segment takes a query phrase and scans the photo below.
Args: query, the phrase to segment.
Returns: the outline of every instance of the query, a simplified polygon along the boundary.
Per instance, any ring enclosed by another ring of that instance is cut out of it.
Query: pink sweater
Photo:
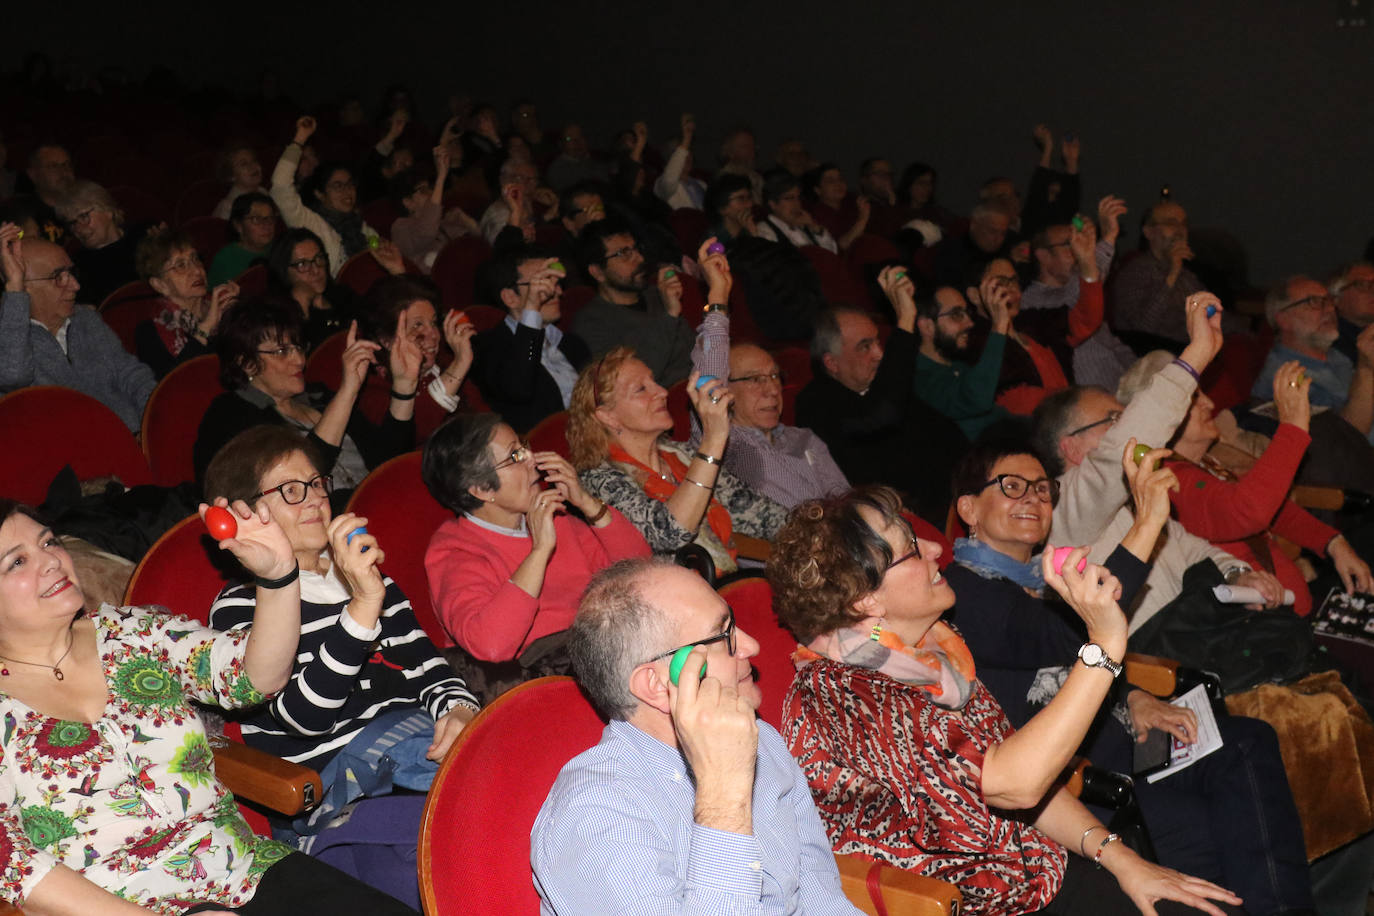
[[[599,529],[563,514],[555,517],[556,546],[548,565],[540,596],[532,597],[508,579],[528,555],[532,544],[528,536],[511,536],[491,531],[467,519],[449,519],[436,530],[426,551],[425,564],[433,604],[449,638],[440,648],[458,644],[480,661],[505,661],[514,659],[535,639],[567,629],[572,623],[582,593],[594,573],[623,558],[650,555],[650,549],[638,530],[612,507],[609,524]]]

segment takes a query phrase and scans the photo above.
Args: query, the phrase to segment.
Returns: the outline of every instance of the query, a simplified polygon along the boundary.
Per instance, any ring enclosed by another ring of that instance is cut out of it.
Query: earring
[[[977,534],[976,527],[970,525],[968,531],[968,539],[977,541]]]
[[[871,627],[870,639],[873,641],[879,641],[883,629],[882,624],[882,620],[881,618]]]

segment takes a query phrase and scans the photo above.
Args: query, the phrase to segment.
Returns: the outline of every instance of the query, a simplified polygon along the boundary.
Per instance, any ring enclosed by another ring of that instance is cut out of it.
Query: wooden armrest
[[[1343,489],[1335,487],[1297,485],[1292,488],[1289,495],[1292,500],[1303,508],[1339,511],[1343,508],[1345,501],[1345,494]]]
[[[848,900],[868,916],[877,916],[878,912],[870,895],[868,879],[871,870],[877,867],[877,882],[889,916],[958,916],[961,909],[962,897],[956,885],[900,868],[871,861],[855,855],[836,854],[835,858],[840,874],[842,887]]]
[[[1177,660],[1156,656],[1128,652],[1125,659],[1125,675],[1130,683],[1158,697],[1172,697],[1175,691],[1178,666]]]
[[[835,863],[840,869],[840,886],[844,888],[846,898],[869,916],[878,916],[878,910],[868,892],[868,872],[877,865],[878,888],[883,902],[888,908],[888,916],[957,916],[964,899],[954,884],[889,865],[885,865],[856,856],[842,856],[836,853]]]
[[[0,902],[0,916],[22,916],[23,911],[8,903]]]
[[[214,749],[215,771],[219,778],[234,795],[288,816],[294,816],[315,806],[323,795],[319,774],[314,770],[220,736],[210,740]]]
[[[771,543],[765,540],[735,533],[733,539],[739,557],[762,562],[766,562],[771,557]]]
[[[1084,757],[1074,755],[1060,778],[1068,792],[1076,799],[1081,795],[1083,784],[1083,773],[1086,768],[1091,765],[1091,761]]]

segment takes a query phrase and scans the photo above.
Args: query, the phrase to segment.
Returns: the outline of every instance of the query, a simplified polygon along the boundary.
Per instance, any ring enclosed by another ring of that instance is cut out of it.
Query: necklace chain
[[[37,667],[49,668],[53,673],[56,680],[62,681],[66,678],[59,667],[69,654],[74,644],[74,630],[69,627],[69,637],[68,646],[56,664],[50,665],[43,663],[38,663],[15,659],[0,655],[0,660]],[[11,676],[7,667],[0,667],[0,676]]]

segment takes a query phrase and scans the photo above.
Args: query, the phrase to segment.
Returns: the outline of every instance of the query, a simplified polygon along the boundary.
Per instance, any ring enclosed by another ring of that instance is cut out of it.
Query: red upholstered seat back
[[[530,447],[536,451],[553,451],[571,461],[571,453],[566,434],[569,417],[568,411],[564,410],[550,415],[538,423],[527,436]]]
[[[37,386],[18,390],[0,398],[0,426],[7,444],[0,452],[0,494],[34,505],[42,504],[52,479],[69,463],[81,480],[111,475],[116,476],[129,487],[153,482],[146,458],[133,435],[115,413],[95,399],[76,390],[57,386]]]
[[[452,514],[430,495],[421,478],[421,452],[415,451],[393,458],[372,471],[352,494],[347,510],[367,518],[368,532],[375,536],[387,556],[382,570],[395,581],[410,601],[418,622],[436,644],[452,642],[445,635],[431,602],[424,565],[424,557],[432,533]]]
[[[237,575],[234,561],[209,535],[198,515],[192,515],[179,522],[163,534],[149,549],[137,566],[126,589],[124,600],[125,605],[161,605],[174,613],[208,625],[210,607],[231,576]]]
[[[156,483],[169,487],[194,478],[193,448],[201,419],[209,405],[222,390],[219,381],[219,360],[215,354],[207,354],[188,361],[174,368],[155,388],[145,408],[140,441]]]
[[[790,655],[797,648],[797,640],[778,621],[772,607],[772,591],[766,579],[755,577],[736,580],[722,587],[719,592],[734,612],[737,627],[759,642],[760,650],[752,661],[756,674],[756,680],[763,694],[763,700],[758,711],[763,720],[781,731],[783,700],[792,682],[795,671]]]
[[[234,231],[229,221],[210,215],[201,215],[187,220],[181,227],[190,237],[199,257],[208,269],[216,253],[231,241]]]
[[[305,370],[306,382],[322,384],[333,390],[337,390],[340,384],[342,371],[342,358],[347,342],[347,331],[339,331],[326,338],[309,354]]]
[[[491,248],[483,238],[475,236],[465,236],[448,243],[438,254],[431,269],[431,278],[441,290],[444,305],[450,308],[463,308],[476,302],[476,280],[479,266],[491,257]]]
[[[564,763],[598,742],[605,725],[569,677],[549,677],[526,682],[498,697],[463,731],[448,754],[429,792],[419,840],[419,868],[424,912],[430,916],[536,916],[540,907],[532,879],[529,836],[536,816]]]

